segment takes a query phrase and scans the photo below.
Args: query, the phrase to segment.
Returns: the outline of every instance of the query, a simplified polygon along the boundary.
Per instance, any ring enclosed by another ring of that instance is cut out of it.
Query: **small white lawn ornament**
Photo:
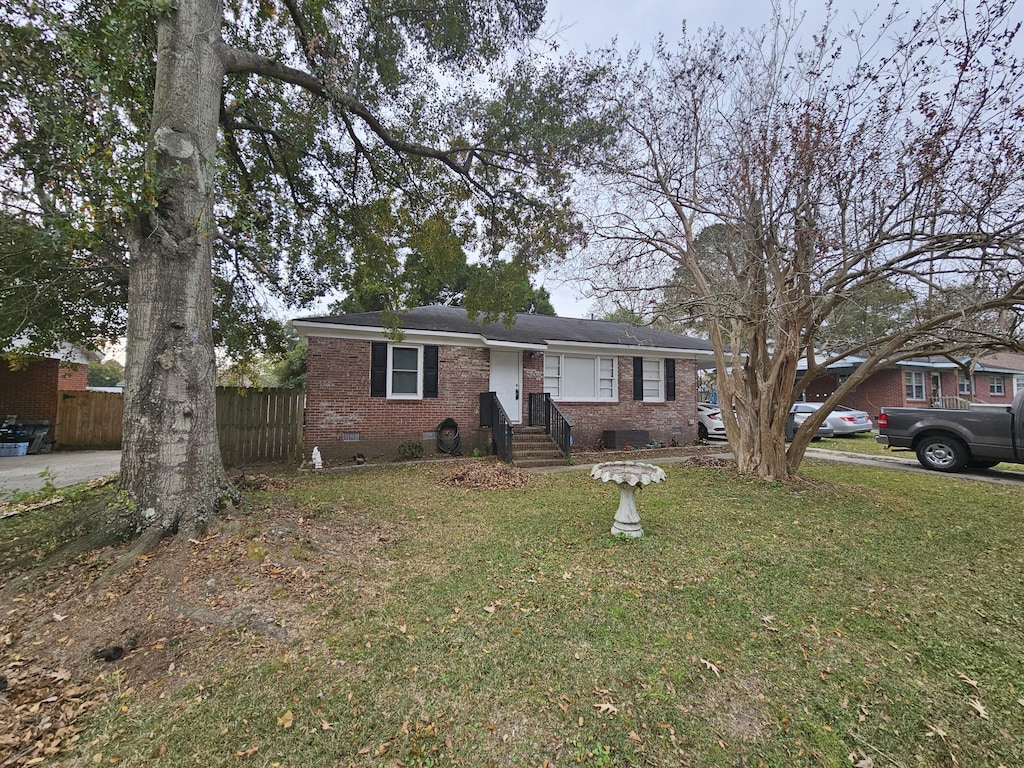
[[[632,537],[642,537],[643,533],[636,505],[635,493],[638,488],[653,483],[659,483],[666,478],[664,470],[656,465],[633,461],[619,461],[596,464],[591,471],[591,477],[606,482],[614,482],[620,487],[620,502],[610,534]]]
[[[312,460],[314,469],[319,470],[323,468],[323,463],[321,454],[318,446],[315,446],[312,451]]]

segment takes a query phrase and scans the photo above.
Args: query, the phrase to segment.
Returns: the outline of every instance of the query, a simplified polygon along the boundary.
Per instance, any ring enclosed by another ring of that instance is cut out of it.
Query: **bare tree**
[[[597,172],[593,226],[597,241],[587,265],[591,283],[607,291],[645,294],[652,311],[706,330],[714,346],[719,388],[729,435],[740,471],[763,478],[785,479],[797,470],[812,436],[832,406],[879,368],[913,356],[997,347],[1020,339],[1024,287],[1021,236],[1024,231],[1024,70],[1014,51],[1017,30],[1012,3],[981,0],[973,11],[944,0],[917,20],[898,15],[896,5],[884,19],[869,19],[837,35],[834,16],[804,45],[793,9],[785,16],[778,5],[768,28],[730,38],[720,31],[685,36],[676,48],[661,42],[648,63],[634,56],[611,64],[608,98],[617,104],[623,128],[616,150]],[[787,450],[783,431],[792,402],[830,364],[853,355],[865,360],[801,429]],[[854,322],[861,308],[873,322]],[[889,318],[874,317],[884,307]]]

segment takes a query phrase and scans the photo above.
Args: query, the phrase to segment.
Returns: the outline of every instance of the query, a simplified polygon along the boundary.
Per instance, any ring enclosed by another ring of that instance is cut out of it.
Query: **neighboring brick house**
[[[0,418],[11,415],[24,419],[43,419],[56,422],[59,395],[65,391],[84,391],[87,387],[88,365],[91,353],[77,348],[66,348],[45,357],[26,357],[0,354]]]
[[[449,417],[458,423],[463,452],[490,447],[490,437],[481,418],[481,393],[494,392],[513,424],[526,424],[530,395],[548,394],[570,423],[575,447],[596,447],[605,430],[648,430],[653,441],[684,444],[696,439],[696,371],[699,363],[707,364],[712,358],[710,342],[653,329],[618,323],[519,313],[511,329],[501,323],[481,324],[471,321],[462,308],[434,306],[416,308],[399,316],[401,341],[390,339],[379,312],[298,319],[293,324],[308,343],[305,424],[307,450],[317,445],[325,460],[344,460],[355,454],[394,454],[398,445],[407,441],[421,442],[429,453],[435,449],[438,425]]]
[[[935,407],[960,408],[971,402],[1011,405],[1016,391],[1024,387],[1024,356],[989,356],[977,358],[969,375],[960,364],[941,356],[911,358],[878,371],[859,384],[843,400],[843,405],[867,411],[874,419],[882,407]],[[830,366],[828,374],[813,381],[805,390],[804,399],[813,402],[823,402],[856,368],[863,360],[852,358]]]

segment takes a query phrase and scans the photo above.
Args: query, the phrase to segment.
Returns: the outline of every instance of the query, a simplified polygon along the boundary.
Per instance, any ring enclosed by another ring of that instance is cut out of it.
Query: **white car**
[[[830,426],[834,435],[848,435],[872,431],[873,424],[869,414],[863,411],[839,405],[832,410],[826,418],[824,424]],[[796,416],[797,422],[801,423],[810,414],[820,409],[823,404],[812,402],[801,402],[794,405],[792,411]]]
[[[726,431],[719,406],[709,403],[698,403],[697,407],[698,417],[698,437],[703,440],[711,438],[720,439],[727,439]]]

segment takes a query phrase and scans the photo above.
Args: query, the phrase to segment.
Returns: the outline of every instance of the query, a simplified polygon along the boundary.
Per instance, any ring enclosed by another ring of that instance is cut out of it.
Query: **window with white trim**
[[[561,363],[562,359],[560,355],[544,354],[544,391],[552,396],[552,398],[557,399],[561,397],[561,374],[562,368]]]
[[[905,371],[905,387],[907,400],[920,400],[922,401],[926,399],[925,382],[925,376],[924,372],[916,371]]]
[[[659,358],[643,358],[642,365],[643,397],[643,401],[664,401],[664,387],[663,360]]]
[[[995,396],[1001,396],[1005,394],[1005,380],[1003,376],[990,376],[989,379],[990,391],[990,395]]]
[[[1014,376],[1014,392],[1015,396],[1020,391],[1024,390],[1024,376],[1017,375],[1019,376]]]
[[[615,357],[582,356],[544,353],[544,390],[556,400],[593,401],[613,402],[618,400],[617,370],[617,361]]]
[[[387,386],[388,398],[422,398],[422,347],[395,346],[389,347],[389,354],[387,376]]]
[[[958,381],[958,392],[962,395],[972,395],[971,386],[969,378],[963,374],[959,374]]]

